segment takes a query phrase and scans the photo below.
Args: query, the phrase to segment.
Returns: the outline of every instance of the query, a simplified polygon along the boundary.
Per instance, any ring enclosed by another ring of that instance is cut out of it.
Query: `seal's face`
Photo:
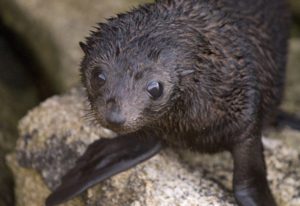
[[[173,67],[169,59],[170,52],[160,52],[152,56],[142,50],[140,53],[132,51],[132,49],[118,52],[118,55],[104,54],[105,51],[96,49],[89,52],[85,57],[83,61],[81,70],[84,84],[91,104],[91,108],[95,118],[101,125],[119,133],[126,133],[135,131],[151,124],[159,119],[170,108],[174,87],[174,82],[177,81],[174,75]],[[103,58],[105,56],[109,58]]]

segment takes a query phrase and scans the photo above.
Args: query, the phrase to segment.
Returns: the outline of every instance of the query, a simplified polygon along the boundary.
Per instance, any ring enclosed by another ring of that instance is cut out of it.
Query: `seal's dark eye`
[[[106,80],[107,79],[105,74],[101,69],[97,68],[95,68],[92,72],[91,83],[92,87],[96,89],[99,88],[105,84]]]
[[[161,83],[156,81],[153,81],[149,82],[147,86],[147,90],[151,97],[155,100],[157,99],[162,95],[163,91],[163,87]]]

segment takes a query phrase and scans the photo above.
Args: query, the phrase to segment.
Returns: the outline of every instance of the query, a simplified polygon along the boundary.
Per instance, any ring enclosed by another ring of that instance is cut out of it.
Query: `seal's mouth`
[[[94,119],[99,125],[112,131],[119,134],[126,134],[138,131],[139,130],[143,127],[145,122],[143,118],[133,118],[134,114],[127,115],[123,113],[120,111],[115,110],[111,110],[106,108],[104,111],[99,109],[100,110],[94,110]]]
[[[139,128],[131,126],[129,124],[128,125],[126,121],[122,124],[116,124],[105,121],[101,121],[99,120],[98,122],[101,126],[110,130],[118,134],[126,134],[134,132],[138,130],[139,130]]]
[[[138,130],[133,128],[127,127],[120,127],[112,126],[106,125],[108,126],[103,126],[106,128],[114,132],[115,133],[119,134],[120,135],[124,135],[130,133],[136,132]]]

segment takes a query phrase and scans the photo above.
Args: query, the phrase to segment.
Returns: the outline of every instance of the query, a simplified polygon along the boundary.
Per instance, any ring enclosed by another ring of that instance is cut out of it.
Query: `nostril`
[[[113,112],[115,111],[107,113],[106,114],[106,121],[110,124],[114,125],[119,126],[123,125],[125,123],[126,119],[124,116],[117,112]]]

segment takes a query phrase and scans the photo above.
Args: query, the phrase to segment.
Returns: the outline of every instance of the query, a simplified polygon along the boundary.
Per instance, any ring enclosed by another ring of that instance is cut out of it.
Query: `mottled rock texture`
[[[196,205],[236,205],[231,192],[232,161],[229,154],[223,153],[216,155],[204,155],[192,154],[186,151],[177,152],[167,149],[159,155],[142,164],[103,182],[91,189],[79,198],[65,205],[98,205],[115,206],[119,205],[142,206],[153,206],[160,205],[164,206],[175,205],[185,206]],[[91,118],[85,115],[86,105],[84,95],[81,89],[74,89],[71,93],[61,96],[52,97],[30,112],[19,124],[20,138],[17,144],[17,153],[8,157],[8,161],[16,177],[16,185],[17,205],[41,205],[49,193],[49,188],[54,188],[59,184],[60,178],[74,163],[76,158],[83,153],[88,144],[99,138],[111,138],[115,134],[91,122]],[[264,141],[266,149],[265,153],[268,167],[268,178],[279,205],[293,206],[300,205],[300,154],[283,142],[266,138]]]

